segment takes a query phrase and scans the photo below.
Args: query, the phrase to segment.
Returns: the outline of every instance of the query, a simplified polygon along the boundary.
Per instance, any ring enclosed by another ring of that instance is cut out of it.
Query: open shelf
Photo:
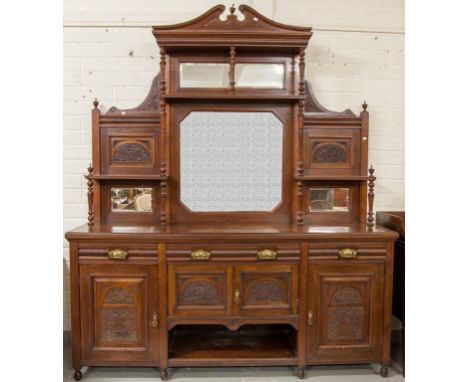
[[[246,92],[244,93],[233,94],[225,93],[214,93],[185,93],[160,95],[161,99],[170,100],[239,100],[253,100],[251,101],[259,100],[263,101],[298,100],[304,100],[306,96],[300,95],[291,95],[285,94],[281,95],[275,94],[268,94],[267,92],[257,93],[252,93],[250,94]]]
[[[234,332],[221,325],[181,325],[174,328],[170,331],[169,354],[169,366],[220,366],[227,365],[231,366],[256,365],[260,366],[267,365],[292,365],[296,363],[296,332],[291,326],[282,324],[274,324],[270,325],[244,325]]]
[[[293,178],[296,180],[310,181],[317,180],[343,180],[356,181],[367,180],[369,176],[355,175],[305,175],[301,176],[295,175]]]

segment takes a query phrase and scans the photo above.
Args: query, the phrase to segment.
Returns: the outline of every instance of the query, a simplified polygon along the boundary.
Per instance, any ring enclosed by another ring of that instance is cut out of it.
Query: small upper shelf
[[[102,174],[98,175],[93,175],[93,179],[102,180],[160,180],[160,181],[169,179],[168,178],[168,176],[154,175],[142,175],[122,174]]]

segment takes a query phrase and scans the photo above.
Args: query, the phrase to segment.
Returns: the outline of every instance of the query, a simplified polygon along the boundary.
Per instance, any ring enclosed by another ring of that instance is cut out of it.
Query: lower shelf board
[[[231,331],[221,325],[184,325],[173,328],[170,335],[169,366],[250,366],[285,365],[293,365],[297,363],[295,339],[295,330],[288,325],[245,325],[235,331]]]

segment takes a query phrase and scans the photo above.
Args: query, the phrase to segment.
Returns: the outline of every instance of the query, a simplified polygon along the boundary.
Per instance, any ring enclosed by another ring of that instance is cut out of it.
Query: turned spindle
[[[94,197],[93,186],[94,183],[93,178],[94,174],[93,172],[94,170],[91,164],[90,164],[88,168],[88,174],[84,176],[87,180],[88,192],[87,194],[88,198],[88,226],[90,226],[94,225],[94,220],[93,201],[93,195]]]
[[[374,224],[374,215],[373,211],[374,195],[374,189],[376,177],[373,175],[375,170],[374,171],[373,166],[369,169],[368,186],[368,209],[367,226],[368,228],[372,228]]]

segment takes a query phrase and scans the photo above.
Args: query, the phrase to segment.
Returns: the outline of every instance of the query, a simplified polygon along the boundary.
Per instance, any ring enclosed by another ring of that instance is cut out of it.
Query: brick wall
[[[318,100],[326,107],[333,110],[351,109],[357,114],[364,99],[368,102],[370,115],[369,163],[374,165],[378,179],[376,186],[376,209],[404,209],[404,2],[400,0],[263,0],[243,1],[276,21],[314,27],[314,34],[306,53],[306,77],[311,83]],[[92,100],[97,96],[104,111],[113,105],[123,108],[132,107],[140,103],[146,95],[154,75],[158,72],[159,54],[150,26],[185,21],[199,15],[220,1],[202,1],[174,0],[170,2],[157,0],[120,1],[103,0],[99,2],[86,0],[68,0],[64,6],[64,232],[86,222],[87,213],[85,180],[83,176],[91,159],[91,116]],[[63,260],[64,264],[64,330],[70,330],[70,313],[68,243],[64,240]]]

